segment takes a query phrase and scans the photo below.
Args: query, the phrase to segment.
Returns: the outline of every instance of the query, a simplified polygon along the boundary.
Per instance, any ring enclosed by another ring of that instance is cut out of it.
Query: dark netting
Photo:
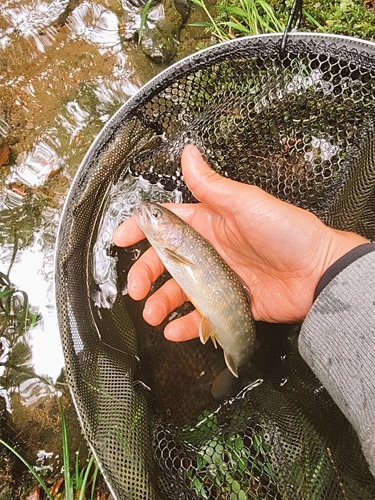
[[[295,346],[299,327],[257,324],[259,347],[244,377],[225,389],[223,353],[197,341],[175,344],[164,340],[163,327],[151,328],[142,321],[142,303],[134,303],[126,293],[126,276],[130,266],[144,248],[146,243],[127,249],[111,248],[111,233],[141,198],[162,201],[192,201],[180,173],[180,157],[185,144],[196,143],[212,167],[225,176],[261,187],[282,199],[312,211],[334,227],[351,230],[375,240],[374,137],[375,45],[342,37],[301,34],[291,34],[283,57],[279,51],[281,35],[266,35],[239,39],[199,52],[164,71],[127,102],[98,135],[80,167],[66,203],[59,234],[56,262],[56,289],[59,320],[68,378],[82,427],[112,491],[117,499],[356,499],[375,499],[375,480],[370,474],[353,430],[300,357]],[[174,314],[185,314],[188,304]]]

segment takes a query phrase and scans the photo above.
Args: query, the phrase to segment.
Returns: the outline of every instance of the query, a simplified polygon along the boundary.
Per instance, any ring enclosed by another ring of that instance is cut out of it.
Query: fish
[[[199,338],[204,344],[211,338],[215,346],[220,345],[223,350],[226,364],[234,376],[238,377],[239,368],[248,362],[254,351],[256,344],[256,329],[251,307],[250,291],[240,277],[235,273],[207,240],[179,217],[164,206],[151,202],[142,201],[133,210],[133,214],[139,226],[154,249],[167,270],[184,292],[187,297],[201,315],[201,321],[199,327]]]

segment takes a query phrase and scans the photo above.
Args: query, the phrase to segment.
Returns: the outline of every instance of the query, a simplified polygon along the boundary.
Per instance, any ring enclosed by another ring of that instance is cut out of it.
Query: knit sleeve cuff
[[[375,250],[375,243],[365,243],[356,247],[344,255],[331,265],[323,274],[316,288],[314,296],[314,301],[322,291],[331,280],[336,276],[344,269],[358,259],[363,256]]]

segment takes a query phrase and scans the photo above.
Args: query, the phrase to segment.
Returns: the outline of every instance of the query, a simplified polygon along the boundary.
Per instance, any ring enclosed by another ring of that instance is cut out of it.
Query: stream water
[[[186,19],[166,1],[151,12],[141,44],[134,40],[140,21],[140,8],[125,0],[2,0],[0,7],[0,437],[14,446],[32,464],[53,475],[60,465],[61,435],[55,391],[50,385],[64,379],[60,376],[64,364],[55,312],[53,287],[55,239],[63,203],[75,173],[92,140],[112,114],[149,79],[163,69],[171,60],[195,50],[196,42],[179,31]],[[0,498],[16,498],[23,489],[17,482],[17,475],[21,475],[19,468],[0,449]],[[82,439],[67,397],[65,404],[72,451],[78,449]],[[172,19],[166,32],[162,25],[172,8]],[[178,36],[181,42],[176,56]]]

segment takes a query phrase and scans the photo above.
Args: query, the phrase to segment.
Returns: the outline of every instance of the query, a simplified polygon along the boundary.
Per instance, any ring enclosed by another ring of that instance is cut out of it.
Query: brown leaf
[[[52,496],[56,496],[59,492],[60,487],[64,480],[64,477],[62,477],[50,488],[50,492]]]
[[[19,186],[16,184],[10,184],[9,187],[13,192],[22,197],[26,195],[26,192],[24,187],[23,186]]]
[[[28,496],[26,499],[27,500],[40,500],[40,486],[35,486],[35,487],[32,491]]]
[[[0,166],[7,165],[9,161],[9,151],[10,153],[9,145],[6,143],[2,143],[4,144],[0,145]]]

